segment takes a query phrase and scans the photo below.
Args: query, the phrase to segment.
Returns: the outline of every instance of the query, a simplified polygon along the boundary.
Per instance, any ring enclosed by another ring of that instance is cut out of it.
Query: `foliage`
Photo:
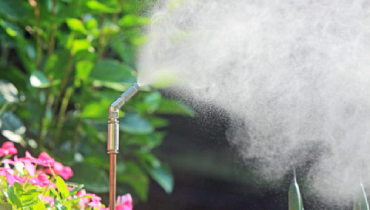
[[[288,202],[289,210],[304,210],[303,205],[302,197],[300,191],[299,186],[297,182],[295,169],[293,167],[293,178],[290,184],[288,194]],[[361,181],[360,184],[356,189],[357,189],[354,197],[353,204],[353,210],[369,210],[369,206],[366,193],[363,185]]]
[[[71,166],[75,174],[72,180],[85,184],[86,189],[101,193],[108,192],[108,158],[105,147],[108,106],[132,83],[136,81],[135,58],[136,48],[147,39],[142,33],[142,27],[149,23],[149,19],[144,15],[152,3],[151,0],[140,1],[136,0],[108,0],[104,1],[90,0],[73,1],[69,0],[0,0],[0,131],[3,138],[19,143],[22,147],[39,151],[49,151],[58,159]],[[149,92],[140,92],[124,106],[120,125],[121,133],[120,152],[118,156],[118,193],[130,192],[142,199],[146,199],[150,177],[164,188],[166,192],[171,192],[173,187],[173,179],[169,168],[152,154],[153,149],[159,146],[165,133],[158,130],[166,126],[169,122],[156,114],[172,114],[193,115],[193,111],[179,102],[163,98],[160,92],[154,90]],[[96,175],[93,180],[87,177],[92,174]]]
[[[360,187],[359,187],[354,200],[353,205],[353,210],[369,210],[369,206],[366,193],[364,187],[362,183],[360,183]]]
[[[303,210],[303,203],[300,191],[299,186],[296,179],[296,173],[294,167],[293,169],[293,173],[294,175],[290,184],[288,194],[289,194],[288,199],[289,197],[288,203],[289,205],[288,209],[291,210]]]
[[[4,166],[0,167],[0,186],[2,190],[0,193],[0,208],[19,209],[28,209],[32,210],[45,209],[65,210],[78,209],[97,209],[101,210],[108,209],[101,202],[101,198],[95,194],[87,193],[82,189],[83,185],[79,185],[69,186],[63,179],[68,179],[73,176],[73,172],[70,167],[64,166],[50,157],[47,153],[43,152],[39,154],[38,158],[32,157],[28,151],[22,159],[15,155],[13,160],[8,158],[17,154],[17,150],[12,142],[5,142],[0,149],[0,157],[4,157],[1,162]],[[128,194],[123,196],[118,197],[116,210],[132,210],[132,197]],[[10,167],[11,164],[14,168]]]

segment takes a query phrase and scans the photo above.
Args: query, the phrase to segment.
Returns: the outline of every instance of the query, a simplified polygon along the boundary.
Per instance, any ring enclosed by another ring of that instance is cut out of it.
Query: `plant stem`
[[[52,119],[55,119],[57,115],[57,111],[58,105],[60,102],[63,92],[64,89],[68,81],[69,75],[71,73],[73,65],[73,49],[71,49],[69,57],[67,63],[66,72],[63,79],[61,84],[60,89],[57,94],[57,98],[54,105],[53,111],[53,115]]]
[[[103,58],[104,52],[106,45],[107,41],[106,43],[106,38],[104,32],[103,33],[103,28],[105,20],[105,16],[100,16],[102,17],[100,32],[98,41],[98,45],[97,60],[101,60]]]
[[[74,87],[69,87],[66,91],[66,92],[63,98],[61,106],[58,117],[56,129],[55,142],[59,143],[58,142],[60,141],[60,136],[62,128],[64,123],[64,119],[65,113],[66,112],[69,101],[69,100],[71,96],[74,91]]]
[[[34,14],[36,25],[36,31],[35,29],[36,35],[36,46],[37,50],[36,61],[36,65],[37,69],[39,69],[41,61],[42,53],[42,46],[40,32],[41,34],[40,21],[40,12],[39,7],[37,1],[38,0],[29,0],[30,4],[34,7]]]
[[[71,146],[73,151],[76,151],[76,147],[79,139],[78,137],[79,137],[78,133],[79,135],[79,131],[81,128],[81,119],[80,112],[77,120],[77,124],[73,137],[72,146]]]
[[[53,52],[54,51],[55,39],[56,26],[55,25],[55,16],[57,7],[56,6],[57,4],[57,0],[53,0],[52,2],[52,6],[51,15],[52,16],[50,24],[51,31],[50,32],[50,38],[48,48],[48,56],[50,56]]]
[[[7,107],[9,103],[7,100],[4,104],[4,106],[3,104],[1,108],[0,109],[0,116],[1,116],[3,112],[4,112]]]
[[[47,89],[46,96],[47,94],[46,99],[45,104],[44,104],[42,112],[42,116],[41,116],[39,124],[40,124],[39,133],[39,138],[38,136],[39,142],[39,148],[41,152],[44,148],[45,141],[46,135],[45,129],[46,119],[46,113],[48,108],[50,104],[52,99],[51,96],[51,87],[48,87]]]

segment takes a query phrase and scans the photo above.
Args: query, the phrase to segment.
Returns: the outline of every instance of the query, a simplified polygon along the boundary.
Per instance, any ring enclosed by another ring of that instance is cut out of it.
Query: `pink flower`
[[[56,161],[47,154],[48,153],[43,152],[39,154],[38,159],[38,164],[48,167],[51,166],[53,166],[55,162]]]
[[[39,163],[38,159],[34,157],[27,151],[25,153],[25,157],[19,159],[23,162],[28,162],[32,163],[37,164]]]
[[[0,149],[0,157],[7,155],[12,155],[17,154],[17,150],[14,146],[14,143],[12,142],[5,142]]]
[[[55,199],[55,198],[47,196],[43,196],[42,198],[45,202],[49,204],[53,207],[54,207]]]
[[[28,173],[29,175],[33,177],[35,174],[36,168],[32,163],[28,162],[24,162],[25,168],[25,169]]]
[[[88,205],[95,208],[96,207],[101,207],[101,197],[98,196],[94,194],[89,193],[86,195],[90,195],[92,196],[91,201]]]
[[[6,176],[9,175],[13,175],[14,174],[14,170],[9,168],[5,168],[1,167],[0,170],[0,175]]]
[[[73,176],[73,172],[71,168],[67,166],[64,166],[62,170],[59,175],[64,179],[67,180]]]
[[[116,210],[131,210],[133,209],[132,198],[130,194],[126,194],[126,195],[120,196],[119,195],[117,199]]]
[[[133,209],[132,198],[130,194],[125,194],[127,195],[119,196],[117,197],[116,208],[114,209],[119,210],[131,210]],[[98,210],[109,210],[109,207],[102,207]]]
[[[88,198],[81,198],[82,197],[86,196],[86,191],[83,189],[79,191],[76,194],[76,196],[80,198],[80,199],[79,198],[79,203],[80,209],[85,209],[86,205],[88,204],[90,199]]]
[[[25,177],[21,177],[10,174],[9,174],[7,175],[6,176],[7,181],[10,185],[14,185],[15,182],[20,182],[18,183],[23,184],[25,181]]]
[[[32,183],[35,185],[43,187],[48,185],[50,183],[49,179],[47,175],[43,173],[41,173],[35,178],[31,178],[30,181]]]
[[[45,172],[49,174],[53,174],[53,173],[60,176],[64,179],[67,180],[73,176],[73,172],[71,168],[67,166],[64,166],[60,163],[55,161],[52,169],[49,168],[45,169]]]
[[[9,185],[14,185],[14,182],[16,182],[16,180],[14,176],[10,174],[6,175],[6,178]]]

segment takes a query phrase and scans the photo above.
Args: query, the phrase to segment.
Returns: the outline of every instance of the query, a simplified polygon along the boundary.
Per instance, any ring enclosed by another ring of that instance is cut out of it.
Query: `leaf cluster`
[[[0,138],[19,143],[22,147],[36,151],[47,151],[64,163],[71,166],[75,173],[73,181],[84,184],[86,189],[105,194],[108,190],[107,172],[110,164],[106,152],[106,130],[108,106],[113,101],[136,80],[137,73],[135,57],[137,49],[147,38],[143,33],[143,29],[150,21],[146,14],[153,1],[149,0],[108,0],[104,1],[90,0],[27,0],[0,0]],[[153,149],[160,145],[165,134],[161,129],[168,125],[168,121],[158,114],[178,114],[191,116],[195,113],[188,107],[180,102],[164,98],[158,90],[140,92],[124,106],[120,122],[121,138],[118,160],[118,194],[129,192],[145,201],[147,195],[150,177],[159,183],[166,192],[172,192],[173,180],[169,167],[153,155]]]

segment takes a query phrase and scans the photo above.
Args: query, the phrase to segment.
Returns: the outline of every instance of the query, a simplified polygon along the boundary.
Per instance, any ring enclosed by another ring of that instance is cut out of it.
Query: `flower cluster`
[[[45,152],[40,153],[37,158],[32,156],[27,150],[24,157],[18,158],[17,154],[17,150],[12,142],[5,142],[0,149],[0,154],[2,166],[0,168],[0,188],[7,189],[0,194],[0,208],[4,201],[15,208],[32,207],[32,209],[64,209],[63,206],[67,209],[79,209],[102,210],[106,210],[110,209],[101,203],[101,198],[95,194],[89,193],[82,189],[82,185],[73,187],[68,186],[64,180],[67,180],[73,176],[73,172],[71,168],[66,166],[52,158]],[[119,196],[117,200],[116,210],[133,210],[131,195],[127,195]],[[14,157],[10,159],[13,155]]]

